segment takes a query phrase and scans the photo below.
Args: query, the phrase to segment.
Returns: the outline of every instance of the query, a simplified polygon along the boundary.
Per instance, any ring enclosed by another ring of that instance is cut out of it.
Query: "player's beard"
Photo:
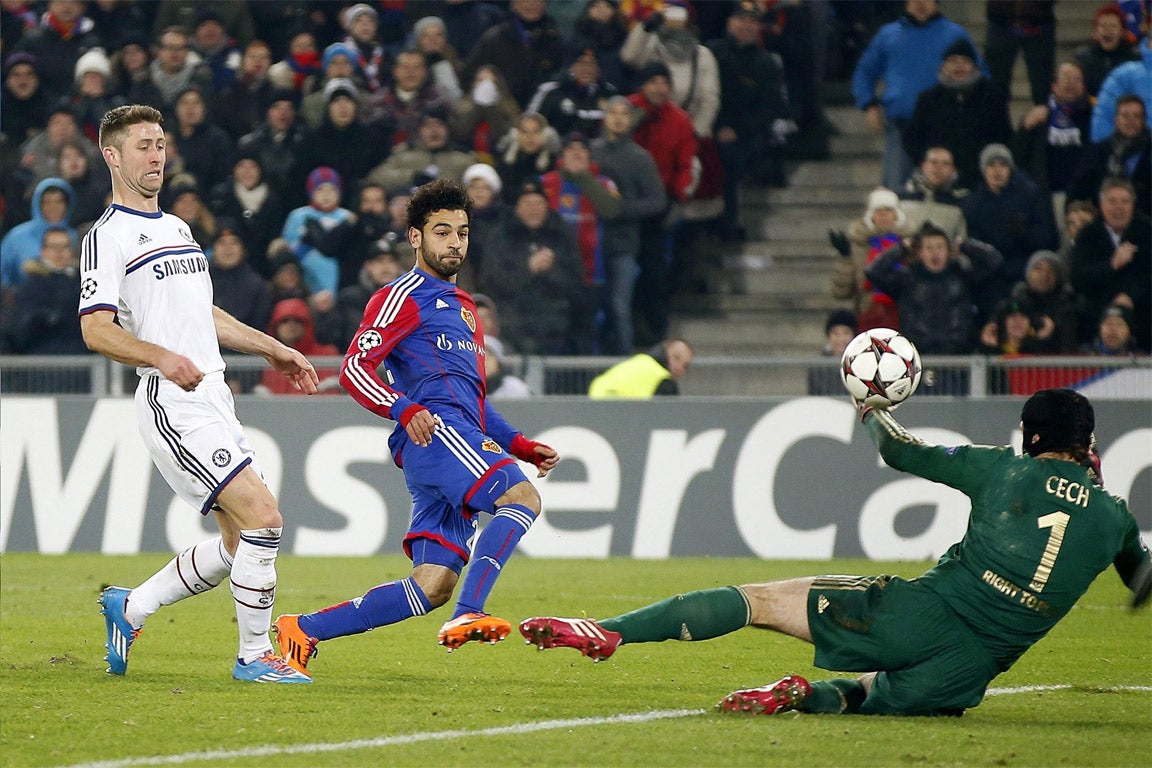
[[[460,261],[457,263],[446,263],[443,257],[451,253],[450,251],[442,256],[426,249],[422,245],[420,249],[420,257],[430,270],[443,279],[447,280],[456,275],[459,271],[465,258],[461,252],[460,256]]]

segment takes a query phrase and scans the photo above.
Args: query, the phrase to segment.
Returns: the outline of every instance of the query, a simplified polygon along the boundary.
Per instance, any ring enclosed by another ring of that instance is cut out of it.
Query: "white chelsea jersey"
[[[208,260],[183,220],[166,212],[148,213],[112,204],[84,237],[81,254],[80,316],[104,309],[115,312],[121,326],[139,339],[158,345],[188,358],[205,374],[224,370],[213,318],[213,293]],[[141,367],[136,370],[141,375],[161,375],[155,367]]]

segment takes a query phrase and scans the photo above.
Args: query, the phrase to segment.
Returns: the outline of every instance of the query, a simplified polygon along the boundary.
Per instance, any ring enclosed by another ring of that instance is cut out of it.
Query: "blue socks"
[[[431,608],[429,601],[419,586],[412,578],[408,578],[374,587],[363,596],[299,617],[299,625],[306,634],[322,641],[337,637],[362,633],[377,627],[388,625],[419,615],[425,615]]]
[[[535,520],[535,513],[525,505],[509,504],[499,508],[478,539],[460,591],[457,604],[452,618],[471,612],[483,612],[486,601],[502,569],[510,557],[519,541]]]

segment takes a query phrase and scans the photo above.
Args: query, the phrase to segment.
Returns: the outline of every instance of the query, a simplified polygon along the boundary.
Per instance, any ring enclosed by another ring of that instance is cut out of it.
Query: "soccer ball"
[[[910,340],[895,330],[884,328],[874,328],[858,334],[846,347],[841,360],[841,377],[848,391],[854,399],[879,408],[889,408],[907,399],[916,389],[921,379],[922,367],[918,351]]]

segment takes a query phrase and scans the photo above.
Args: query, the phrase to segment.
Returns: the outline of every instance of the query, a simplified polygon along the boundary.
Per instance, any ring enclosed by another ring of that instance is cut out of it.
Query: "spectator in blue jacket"
[[[73,248],[78,244],[76,234],[70,223],[74,207],[74,194],[71,185],[61,178],[50,177],[41,181],[35,188],[31,203],[32,219],[12,228],[0,242],[0,285],[7,287],[18,286],[24,279],[23,263],[40,258],[43,235],[47,229],[65,229],[70,235]]]
[[[937,69],[945,50],[958,39],[973,41],[964,28],[940,14],[936,0],[907,0],[904,16],[882,27],[870,43],[858,63],[853,76],[853,93],[857,107],[865,112],[868,123],[873,129],[884,133],[884,168],[882,184],[889,189],[900,189],[911,173],[914,161],[907,156],[902,145],[902,129],[913,114],[917,96],[937,83]],[[987,73],[986,64],[978,59],[980,69]],[[878,87],[883,82],[883,95],[878,95]]]
[[[1092,138],[1094,142],[1102,141],[1110,136],[1113,130],[1117,99],[1124,95],[1135,94],[1146,101],[1152,93],[1152,35],[1148,35],[1141,49],[1142,60],[1118,65],[1106,78],[1098,93],[1091,124]],[[1145,119],[1148,126],[1152,129],[1152,114],[1146,111]]]

